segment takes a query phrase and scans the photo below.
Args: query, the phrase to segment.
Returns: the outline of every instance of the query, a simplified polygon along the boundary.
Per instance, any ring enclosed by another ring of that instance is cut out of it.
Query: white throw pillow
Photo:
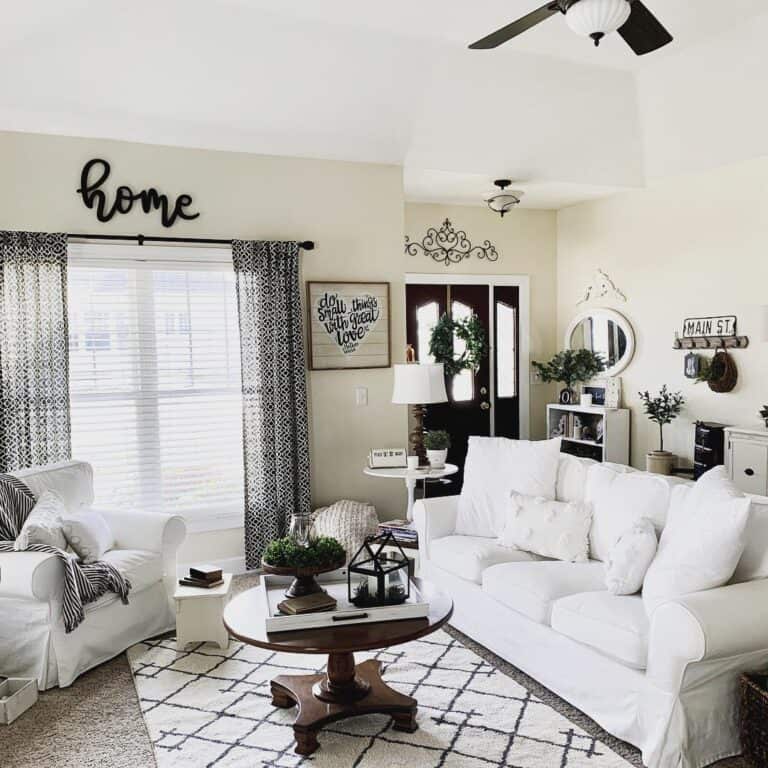
[[[92,509],[74,516],[64,516],[63,530],[68,544],[83,563],[92,563],[101,559],[103,555],[114,547],[114,536],[108,524],[102,515]]]
[[[678,487],[673,490],[668,520],[660,540],[657,554],[646,575],[643,586],[643,595],[646,611],[650,617],[655,608],[665,601],[691,593],[719,587],[727,583],[733,575],[746,544],[746,528],[749,520],[750,500],[740,493],[727,479],[721,467],[704,476],[692,487]]]
[[[503,530],[507,505],[511,492],[551,499],[555,498],[561,439],[534,442],[470,436],[464,472],[464,481],[459,500],[456,534],[493,538],[498,537]]]
[[[669,505],[671,487],[669,482],[660,476],[637,472],[620,473],[598,464],[588,470],[586,500],[593,506],[593,521],[590,536],[591,559],[607,562],[615,545],[623,534],[644,518],[650,519],[659,530],[664,526]]]
[[[559,459],[556,486],[556,499],[565,502],[583,502],[585,498],[587,477],[588,470],[598,462],[591,459],[578,457],[569,454],[561,453]]]
[[[762,579],[768,577],[768,501],[763,497],[750,497],[751,502],[749,520],[746,533],[746,546],[732,579],[734,583],[739,583]]]
[[[519,549],[546,557],[569,562],[587,562],[589,551],[589,533],[592,515],[590,506],[582,503],[553,501],[545,498],[512,494],[508,502],[507,521],[499,541],[502,546]]]
[[[59,495],[52,491],[45,491],[39,498],[27,518],[14,543],[14,550],[19,551],[27,550],[30,545],[40,545],[54,547],[62,550],[66,549],[66,542],[62,528],[62,518],[66,511],[63,501]]]
[[[657,533],[652,521],[643,518],[622,535],[614,546],[606,566],[606,586],[613,595],[633,595],[640,591],[647,571],[655,557],[658,545]]]

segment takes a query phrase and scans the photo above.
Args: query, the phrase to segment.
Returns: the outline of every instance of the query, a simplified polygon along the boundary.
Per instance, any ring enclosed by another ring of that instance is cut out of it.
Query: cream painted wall
[[[139,189],[151,185],[172,194],[190,193],[201,216],[195,221],[177,223],[172,235],[316,240],[317,250],[303,255],[303,279],[337,279],[391,281],[393,358],[400,361],[404,345],[402,256],[403,204],[401,168],[390,166],[282,158],[49,136],[0,133],[0,229],[164,234],[157,216],[134,212],[100,225],[75,193],[83,163],[93,157],[104,157],[112,163],[112,181]],[[401,444],[406,431],[406,410],[390,404],[392,374],[389,370],[310,372],[309,381],[312,435],[313,496],[317,505],[344,496],[373,501],[383,518],[400,514],[405,488],[368,482],[361,471],[370,444]],[[180,557],[182,561],[236,557],[243,555],[242,530],[190,535]],[[369,406],[354,407],[354,388],[360,384],[369,388]]]
[[[761,305],[768,304],[768,159],[761,159],[703,174],[659,183],[646,189],[562,210],[558,216],[558,343],[577,309],[576,304],[598,268],[606,270],[629,299],[626,303],[604,302],[625,314],[634,326],[638,343],[635,358],[623,376],[625,406],[632,408],[632,464],[643,468],[647,450],[657,448],[657,429],[641,414],[636,393],[642,389],[658,389],[665,383],[684,392],[689,402],[683,418],[665,430],[665,447],[690,461],[693,453],[693,422],[698,419],[721,421],[728,424],[757,425],[757,411],[768,399],[765,383],[768,366],[768,345],[760,341],[762,322]],[[703,384],[692,383],[683,376],[683,352],[672,350],[675,331],[679,331],[685,317],[737,314],[740,332],[751,337],[751,347],[733,352],[739,369],[739,384],[732,394],[714,394]]]
[[[472,243],[481,243],[487,239],[497,247],[500,257],[495,263],[472,258],[450,267],[450,274],[529,275],[531,288],[531,360],[544,360],[556,352],[557,338],[554,309],[556,302],[556,258],[557,254],[556,213],[552,211],[519,209],[504,218],[492,213],[484,206],[453,206],[413,203],[406,205],[405,221],[406,233],[412,240],[419,242],[430,227],[440,227],[445,218],[450,219],[455,229],[466,231]],[[553,393],[553,389],[532,379],[530,411],[531,437],[538,440],[545,436],[545,407]],[[422,255],[405,257],[404,272],[409,273],[434,273],[444,275],[449,271],[446,267]]]

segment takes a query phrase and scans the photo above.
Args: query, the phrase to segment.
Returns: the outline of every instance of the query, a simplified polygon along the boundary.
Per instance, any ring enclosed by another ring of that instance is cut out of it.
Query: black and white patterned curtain
[[[258,568],[264,548],[271,540],[285,535],[291,514],[310,514],[310,479],[306,371],[299,268],[299,245],[291,242],[267,242],[233,241],[233,261],[236,275],[241,345],[245,478],[246,491],[245,530],[246,565],[250,569]]]
[[[70,458],[71,451],[69,408],[67,294],[67,239],[65,234],[54,234],[2,231],[0,239],[0,473]]]

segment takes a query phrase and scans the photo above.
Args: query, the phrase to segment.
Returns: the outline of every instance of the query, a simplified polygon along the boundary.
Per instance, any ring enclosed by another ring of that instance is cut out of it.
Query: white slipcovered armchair
[[[37,678],[39,689],[69,686],[80,674],[109,659],[136,643],[174,628],[173,594],[176,580],[176,553],[185,536],[186,528],[183,519],[177,516],[131,512],[100,511],[114,532],[115,546],[103,557],[128,577],[132,585],[128,605],[124,605],[115,593],[108,593],[85,607],[85,619],[73,632],[66,634],[62,620],[63,567],[56,555],[30,552],[0,553],[0,675]],[[70,461],[18,471],[13,474],[25,482],[37,497],[45,490],[54,490],[61,496],[69,512],[90,508],[93,502],[93,478],[91,466],[85,462]]]

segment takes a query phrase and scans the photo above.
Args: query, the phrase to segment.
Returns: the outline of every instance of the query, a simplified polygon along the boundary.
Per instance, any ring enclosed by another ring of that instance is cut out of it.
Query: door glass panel
[[[496,302],[496,328],[497,346],[496,353],[497,375],[497,397],[503,398],[508,397],[513,397],[517,396],[516,375],[516,312],[514,308],[502,302]]]
[[[474,372],[465,370],[453,377],[453,398],[455,402],[462,402],[471,401],[474,397]],[[468,319],[473,313],[471,308],[459,301],[453,301],[451,307],[451,314],[454,320]],[[466,351],[466,343],[454,335],[454,356],[458,358]]]
[[[417,320],[417,360],[421,363],[434,363],[434,359],[429,353],[429,344],[432,331],[438,321],[439,309],[437,302],[431,302],[417,308],[416,314]]]

